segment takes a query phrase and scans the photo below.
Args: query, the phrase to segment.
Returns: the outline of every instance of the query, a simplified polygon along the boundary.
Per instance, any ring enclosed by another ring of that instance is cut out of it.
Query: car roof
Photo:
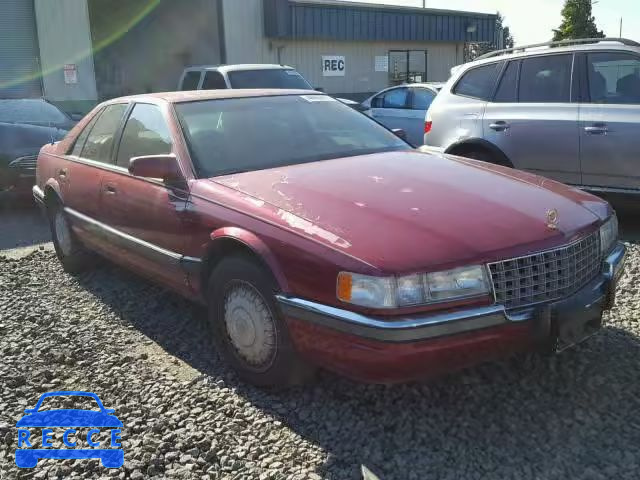
[[[534,47],[520,51],[511,52],[507,52],[493,56],[482,58],[452,68],[457,69],[453,74],[457,74],[467,70],[472,67],[489,63],[532,56],[550,54],[569,53],[585,51],[595,51],[599,50],[608,51],[614,50],[625,51],[640,53],[640,47],[625,45],[613,40],[606,40],[595,43],[588,43],[576,45],[560,46],[546,46]]]
[[[192,66],[185,69],[187,71],[199,71],[204,70],[209,71],[214,70],[219,71],[224,73],[232,71],[251,70],[287,69],[293,70],[293,67],[287,65],[271,64],[225,64],[221,65],[208,65]]]
[[[150,101],[154,104],[157,100],[172,103],[179,103],[195,101],[236,98],[263,97],[299,95],[318,95],[327,96],[324,93],[312,90],[284,89],[221,89],[217,90],[203,90],[163,92],[128,96],[116,98],[109,100],[104,104],[121,103],[129,101],[141,102]]]

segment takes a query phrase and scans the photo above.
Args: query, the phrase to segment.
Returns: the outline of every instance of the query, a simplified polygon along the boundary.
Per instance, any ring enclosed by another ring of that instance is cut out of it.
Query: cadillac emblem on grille
[[[547,227],[552,230],[556,230],[558,227],[558,211],[555,209],[551,209],[546,212]]]

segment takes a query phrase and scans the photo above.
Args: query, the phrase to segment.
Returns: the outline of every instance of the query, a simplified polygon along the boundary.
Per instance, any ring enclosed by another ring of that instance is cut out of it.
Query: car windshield
[[[296,71],[292,69],[259,69],[255,70],[240,70],[228,72],[228,78],[233,89],[260,89],[264,88],[287,89],[296,89],[311,90],[313,89],[307,81]]]
[[[199,177],[209,177],[243,171],[249,171],[357,155],[406,149],[410,147],[391,132],[366,116],[327,96],[312,94],[211,100],[177,104],[176,109],[190,146],[192,157]]]
[[[6,100],[0,100],[0,122],[15,123],[48,123],[59,124],[67,122],[69,119],[55,106],[43,100],[31,99],[8,99]]]

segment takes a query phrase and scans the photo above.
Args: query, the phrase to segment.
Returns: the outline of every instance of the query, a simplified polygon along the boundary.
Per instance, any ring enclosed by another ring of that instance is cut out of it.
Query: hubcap
[[[72,249],[71,240],[71,235],[68,223],[66,218],[61,210],[58,210],[55,215],[54,222],[54,227],[56,239],[59,247],[64,255],[69,255]]]
[[[224,317],[227,334],[236,353],[243,361],[255,368],[268,368],[274,359],[276,348],[276,330],[272,315],[265,301],[255,288],[246,283],[240,283],[231,287],[226,294],[224,306]]]

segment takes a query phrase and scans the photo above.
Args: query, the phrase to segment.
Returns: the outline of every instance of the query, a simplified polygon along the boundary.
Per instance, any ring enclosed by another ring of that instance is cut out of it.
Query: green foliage
[[[554,34],[553,39],[555,41],[569,39],[592,38],[604,38],[604,33],[598,29],[595,23],[595,19],[592,13],[592,0],[566,0],[562,12],[563,21],[558,29],[553,30]]]

